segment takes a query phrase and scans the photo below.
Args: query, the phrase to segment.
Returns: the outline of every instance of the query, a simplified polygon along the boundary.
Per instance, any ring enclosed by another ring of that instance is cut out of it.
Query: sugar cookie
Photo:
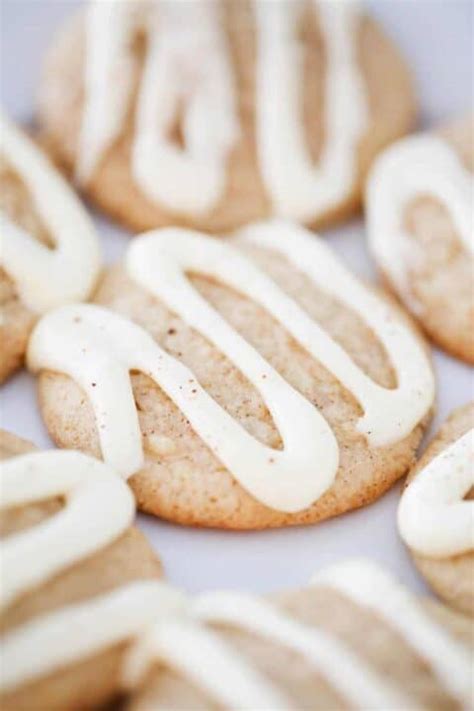
[[[39,315],[62,304],[83,300],[88,297],[97,278],[100,264],[98,244],[92,223],[74,193],[36,146],[4,116],[0,116],[0,209],[1,231],[0,270],[0,383],[21,365],[30,332]]]
[[[410,474],[398,510],[398,524],[401,535],[413,556],[416,565],[438,595],[447,602],[463,612],[474,615],[474,503],[472,499],[474,479],[474,405],[472,403],[454,411],[440,430]]]
[[[420,601],[381,569],[367,561],[353,560],[322,571],[310,587],[265,598],[237,592],[212,592],[201,595],[193,601],[189,617],[162,621],[137,641],[126,659],[124,673],[129,684],[144,680],[127,707],[128,711],[199,709],[325,709],[459,709],[472,707],[472,627],[466,619],[430,601]]]
[[[132,3],[94,1],[62,31],[48,55],[40,98],[40,114],[45,140],[56,159],[67,167],[95,202],[121,222],[135,230],[178,224],[220,234],[258,219],[276,216],[318,226],[346,218],[359,206],[362,182],[374,155],[385,145],[408,132],[413,124],[415,105],[410,76],[396,49],[375,22],[364,14],[356,2],[345,3],[233,1],[181,3],[144,1]]]
[[[409,468],[431,410],[434,394],[434,378],[424,344],[398,309],[357,280],[318,238],[291,224],[269,222],[250,226],[227,242],[179,228],[158,230],[134,239],[123,265],[108,270],[95,296],[96,304],[63,308],[42,319],[34,331],[29,348],[29,367],[39,374],[40,407],[49,431],[59,446],[77,448],[103,458],[131,482],[141,509],[180,523],[233,528],[253,528],[311,523],[373,501]]]
[[[2,584],[0,598],[0,703],[3,709],[66,709],[95,707],[116,695],[120,688],[120,667],[127,645],[142,626],[156,619],[161,604],[167,606],[170,595],[160,581],[161,567],[141,533],[133,527],[134,501],[129,489],[115,472],[103,463],[75,451],[37,451],[31,444],[0,430],[0,487]]]
[[[474,262],[473,204],[474,188],[474,118],[469,117],[435,133],[422,134],[401,140],[386,150],[375,162],[368,181],[366,200],[369,244],[381,273],[404,304],[417,318],[431,339],[444,349],[467,362],[474,363],[474,301],[473,284]]]

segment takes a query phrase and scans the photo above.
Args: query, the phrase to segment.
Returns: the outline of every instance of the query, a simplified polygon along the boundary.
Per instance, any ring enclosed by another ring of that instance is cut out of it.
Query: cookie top
[[[416,565],[436,592],[447,602],[463,612],[474,615],[474,537],[473,526],[474,504],[472,497],[474,481],[474,402],[454,411],[440,430],[410,474],[399,506],[398,521],[400,534],[412,553]]]
[[[127,708],[134,711],[150,709],[244,709],[413,708],[448,709],[469,708],[472,704],[472,628],[466,619],[434,604],[418,600],[381,569],[369,562],[353,560],[323,571],[309,588],[275,595],[267,599],[236,592],[211,592],[197,597],[191,604],[188,618],[162,620],[132,647],[124,668],[125,678],[131,686],[144,679]]]
[[[156,618],[157,602],[164,588],[158,581],[162,568],[142,535],[132,525],[135,508],[133,498],[127,486],[110,467],[79,452],[55,451],[38,452],[30,443],[0,431],[0,458],[4,459],[0,472],[2,587],[0,599],[0,627],[2,648],[1,697],[2,708],[21,709],[68,709],[91,706],[107,701],[120,690],[119,668],[127,644],[142,626]]]
[[[27,339],[33,325],[38,316],[57,306],[87,298],[97,278],[100,265],[98,241],[91,221],[74,193],[36,146],[4,116],[0,116],[0,208],[2,237],[0,259],[0,289],[2,354],[0,358],[0,382],[20,365],[26,346]]]
[[[369,243],[378,266],[391,287],[409,310],[414,314],[433,341],[454,355],[469,362],[474,363],[474,305],[472,284],[474,241],[472,226],[472,198],[474,183],[474,118],[470,116],[435,133],[422,134],[404,139],[387,149],[375,162],[368,182],[366,200]]]
[[[363,178],[377,150],[410,130],[415,110],[410,77],[396,50],[374,22],[363,13],[357,3],[321,3],[314,1],[263,3],[252,0],[209,2],[186,4],[144,0],[138,3],[90,3],[85,13],[70,23],[57,39],[47,59],[39,112],[46,140],[54,156],[74,172],[79,182],[102,208],[136,231],[175,223],[213,232],[225,232],[252,221],[275,215],[315,225],[346,217],[358,205]]]
[[[411,462],[433,401],[434,381],[429,359],[419,337],[396,308],[358,281],[319,240],[302,229],[285,223],[262,223],[249,227],[225,243],[183,229],[160,230],[135,239],[123,265],[107,272],[95,296],[97,304],[60,309],[40,321],[29,344],[29,367],[40,373],[40,404],[47,426],[60,446],[73,447],[102,456],[129,479],[142,509],[181,523],[244,528],[310,523],[372,501],[404,473]]]

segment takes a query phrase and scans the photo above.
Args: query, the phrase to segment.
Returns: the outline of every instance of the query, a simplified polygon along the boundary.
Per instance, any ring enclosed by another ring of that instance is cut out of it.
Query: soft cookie
[[[95,295],[96,304],[62,308],[42,319],[29,342],[29,367],[39,374],[39,403],[50,434],[61,447],[76,448],[101,457],[129,479],[141,509],[180,523],[231,528],[255,528],[311,523],[372,502],[408,470],[427,422],[434,398],[434,379],[429,358],[419,335],[395,306],[356,279],[318,238],[291,224],[269,222],[250,226],[231,239],[219,241],[184,229],[170,228],[145,234],[132,242],[123,264],[108,270]]]
[[[142,627],[151,623],[170,600],[167,589],[159,582],[161,567],[141,533],[133,527],[134,501],[128,487],[109,466],[76,451],[38,451],[31,444],[0,430],[0,505],[2,580],[0,603],[1,662],[0,679],[0,702],[2,709],[14,711],[86,709],[107,701],[120,692],[120,668],[127,646]]]
[[[465,613],[474,615],[474,503],[472,499],[474,479],[474,405],[472,403],[454,411],[445,423],[410,474],[398,510],[398,524],[401,535],[413,556],[416,565],[438,595],[448,603]]]
[[[411,130],[415,111],[410,76],[397,50],[376,23],[364,14],[357,3],[303,1],[261,2],[257,0],[180,2],[142,0],[138,2],[93,2],[64,28],[48,55],[40,97],[40,116],[44,137],[54,157],[74,174],[79,184],[104,210],[135,230],[178,224],[212,232],[225,232],[263,217],[278,216],[318,226],[348,217],[358,207],[363,179],[374,156],[382,147]]]
[[[40,315],[60,305],[86,299],[93,288],[100,266],[98,243],[92,223],[74,193],[48,160],[30,140],[4,116],[0,116],[0,209],[1,231],[0,268],[0,383],[21,365],[31,329]]]
[[[353,560],[322,571],[310,587],[263,598],[237,592],[209,592],[192,601],[189,617],[162,621],[144,635],[132,649],[125,664],[124,675],[131,685],[143,680],[127,707],[128,711],[235,709],[307,709],[313,711],[331,709],[466,709],[472,707],[472,627],[466,619],[432,602],[417,599],[388,574],[370,562]]]
[[[390,147],[377,159],[369,177],[366,198],[369,243],[377,264],[384,278],[406,307],[411,311],[434,342],[458,358],[474,364],[474,304],[473,281],[474,265],[473,202],[474,180],[474,124],[472,116],[433,133],[422,134],[404,139]]]

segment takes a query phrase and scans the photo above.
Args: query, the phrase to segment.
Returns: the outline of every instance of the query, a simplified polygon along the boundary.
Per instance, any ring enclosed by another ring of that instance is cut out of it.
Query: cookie
[[[265,599],[238,592],[213,592],[202,595],[193,602],[189,618],[162,621],[133,647],[125,664],[124,673],[130,684],[143,680],[128,704],[126,711],[230,709],[344,709],[348,708],[401,709],[459,709],[472,707],[472,627],[466,619],[430,601],[419,600],[381,569],[368,561],[350,561],[324,571],[310,587]]]
[[[141,533],[133,527],[134,503],[130,490],[117,474],[106,465],[79,452],[53,451],[40,452],[29,443],[1,430],[0,435],[0,483],[2,586],[0,602],[1,665],[0,682],[0,705],[4,710],[87,709],[111,699],[120,689],[120,668],[127,646],[143,625],[155,620],[161,605],[166,606],[170,596],[160,580],[161,566]]]
[[[90,293],[98,275],[100,263],[98,244],[93,225],[74,193],[48,160],[31,141],[4,116],[0,116],[0,202],[1,224],[0,277],[0,383],[22,364],[29,335],[34,324],[40,315],[60,305],[86,299]]]
[[[450,605],[467,614],[474,616],[474,537],[473,526],[474,504],[472,500],[474,481],[474,404],[472,403],[454,411],[442,427],[410,474],[399,506],[398,523],[400,534],[412,554],[415,564],[437,594]]]
[[[415,103],[410,75],[397,50],[375,22],[354,3],[227,1],[214,2],[174,3],[161,2],[113,3],[94,2],[62,30],[47,57],[40,97],[39,113],[44,139],[54,157],[72,173],[85,191],[102,209],[135,231],[176,224],[215,233],[227,232],[256,220],[277,216],[320,227],[349,217],[359,205],[362,182],[377,151],[409,131],[414,123]]]
[[[422,134],[404,139],[389,148],[377,158],[368,181],[366,199],[369,243],[376,262],[386,282],[417,319],[432,341],[453,355],[474,364],[474,298],[473,294],[474,242],[472,223],[472,198],[474,186],[474,123],[471,115],[436,132]]]
[[[429,358],[420,337],[397,308],[357,280],[319,239],[295,225],[272,222],[250,226],[230,240],[218,240],[180,228],[161,229],[134,239],[123,263],[107,271],[95,295],[96,304],[62,308],[41,319],[31,338],[28,359],[30,369],[39,374],[39,404],[48,429],[58,445],[101,456],[131,481],[140,509],[182,524],[242,529],[312,523],[373,501],[409,469],[432,407],[435,384]]]

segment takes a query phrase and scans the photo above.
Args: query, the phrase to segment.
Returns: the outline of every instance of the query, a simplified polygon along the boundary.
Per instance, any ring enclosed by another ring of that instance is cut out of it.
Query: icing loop
[[[131,146],[131,168],[134,180],[148,198],[180,213],[197,214],[211,210],[223,196],[227,181],[227,159],[240,131],[237,107],[237,90],[220,3],[138,2],[92,2],[86,25],[85,98],[79,145],[79,176],[86,181],[108,148],[123,130],[132,99],[133,77],[140,70],[131,44],[138,30],[137,17],[139,13],[147,41],[143,71],[140,79]],[[357,3],[312,2],[326,47],[325,105],[325,142],[319,164],[313,166],[306,141],[302,112],[302,95],[306,89],[298,37],[304,5],[298,2],[261,2],[253,0],[256,29],[256,139],[259,167],[275,213],[298,220],[311,220],[349,196],[357,179],[357,145],[367,125],[368,108],[360,69],[357,65],[357,34],[360,15]],[[170,134],[177,119],[181,119],[182,148],[172,141]]]
[[[43,319],[32,334],[27,362],[34,371],[45,368],[69,374],[88,394],[96,416],[103,457],[125,477],[139,470],[143,463],[140,429],[128,372],[139,369],[153,379],[179,407],[202,440],[247,491],[270,508],[292,513],[310,506],[332,485],[338,468],[338,446],[330,426],[315,407],[285,381],[256,350],[237,333],[196,291],[185,274],[188,270],[217,279],[263,306],[296,340],[352,392],[365,411],[357,426],[372,446],[390,445],[408,435],[431,406],[434,386],[430,364],[416,337],[394,316],[393,310],[354,279],[319,241],[301,229],[283,224],[272,223],[252,226],[240,234],[243,240],[280,252],[324,290],[330,293],[363,317],[387,349],[397,374],[398,386],[390,390],[377,385],[360,370],[346,352],[261,270],[231,246],[189,231],[172,229],[153,232],[136,239],[129,249],[126,262],[129,275],[226,355],[259,391],[283,439],[283,450],[274,450],[258,442],[197,384],[190,371],[160,348],[146,331],[117,315],[96,306],[66,307]]]
[[[328,568],[315,575],[311,583],[334,589],[351,599],[358,605],[371,609],[397,631],[421,658],[427,661],[433,672],[448,692],[465,704],[466,708],[472,708],[472,661],[470,652],[448,634],[426,614],[417,600],[394,579],[370,561],[354,559]]]
[[[50,249],[30,236],[19,226],[13,223],[3,212],[0,216],[1,242],[0,264],[14,282],[21,299],[32,311],[41,313],[65,303],[82,300],[87,297],[97,277],[100,265],[99,249],[93,225],[76,196],[46,158],[6,117],[0,115],[0,151],[7,163],[23,181],[30,194],[36,209],[55,242],[55,249]]]
[[[31,589],[41,585],[71,566],[94,554],[111,543],[127,530],[132,522],[135,509],[133,497],[127,485],[104,463],[75,451],[30,452],[1,462],[0,473],[0,510],[25,506],[57,497],[65,498],[64,508],[38,524],[8,536],[1,543],[2,579],[0,605],[2,611]],[[148,580],[129,583],[111,591],[34,618],[6,633],[2,638],[0,648],[0,690],[5,693],[131,638],[162,615],[173,614],[185,608],[185,600],[180,593],[158,582]],[[65,642],[65,629],[73,643]]]
[[[92,305],[62,308],[44,318],[37,326],[30,341],[28,363],[34,371],[45,368],[68,374],[82,387],[89,397],[95,412],[103,457],[124,476],[130,476],[144,464],[140,430],[129,375],[129,370],[140,370],[155,381],[182,411],[195,431],[242,485],[261,502],[284,511],[296,511],[309,505],[333,482],[338,462],[337,446],[329,426],[314,407],[282,379],[263,359],[256,355],[244,371],[251,374],[253,381],[268,382],[261,390],[280,430],[284,445],[283,451],[267,447],[257,441],[220,406],[207,393],[196,381],[192,372],[158,346],[148,333],[128,320],[108,310]],[[243,354],[246,343],[242,341],[241,345]]]
[[[0,598],[0,608],[5,608],[19,596],[31,588],[41,584],[59,572],[109,544],[128,528],[132,521],[135,507],[133,497],[127,486],[105,464],[78,452],[66,451],[50,451],[25,454],[3,462],[0,471],[0,509],[22,506],[55,497],[65,497],[65,507],[53,516],[33,527],[10,536],[2,542],[2,582]],[[107,501],[107,516],[104,515],[104,501]]]
[[[192,286],[186,276],[186,271],[202,274],[216,279],[248,297],[265,308],[315,359],[323,364],[357,399],[365,412],[357,426],[372,446],[384,446],[397,441],[408,435],[430,407],[434,394],[434,381],[429,361],[415,335],[397,318],[392,308],[362,285],[332,254],[322,242],[302,228],[281,222],[269,222],[249,226],[238,233],[245,241],[280,253],[324,291],[336,298],[364,319],[387,350],[397,376],[398,386],[393,389],[382,388],[366,376],[343,349],[260,269],[229,245],[190,231],[174,228],[151,232],[134,241],[126,257],[127,268],[131,277],[162,301],[189,325],[203,335],[234,362],[262,394],[273,415],[270,396],[276,390],[275,373],[263,384],[261,372],[270,368],[258,353],[238,335]],[[287,404],[283,410],[290,420],[295,420]],[[319,457],[324,449],[321,442]]]
[[[357,145],[366,127],[368,110],[361,73],[357,67],[356,42],[360,12],[357,2],[312,2],[318,16],[326,47],[325,104],[325,142],[318,165],[313,165],[306,142],[302,113],[304,85],[301,47],[298,40],[303,5],[296,2],[260,2],[255,2],[257,28],[256,116],[257,148],[262,175],[277,215],[306,222],[335,207],[350,195],[357,177]]]
[[[408,281],[408,269],[412,260],[409,256],[416,247],[403,226],[404,210],[416,199],[425,196],[433,197],[448,209],[461,243],[470,254],[474,253],[474,235],[472,221],[472,203],[474,187],[474,177],[462,164],[454,149],[441,139],[433,136],[416,136],[401,140],[389,148],[376,160],[368,181],[366,198],[369,242],[372,250],[383,270],[398,288],[403,299],[417,314],[422,307],[411,292]]]
[[[137,183],[148,197],[174,210],[193,214],[211,209],[221,197],[226,185],[227,157],[236,139],[238,131],[234,82],[223,29],[220,5],[213,2],[187,3],[162,3],[156,4],[140,3],[146,21],[147,49],[138,95],[131,152],[132,172]],[[79,172],[83,182],[89,178],[104,152],[120,134],[131,98],[132,80],[136,64],[131,46],[137,27],[137,8],[129,2],[109,3],[100,2],[91,4],[88,17],[86,64],[86,97],[80,142],[82,159]],[[184,146],[180,148],[169,135],[181,109],[183,113],[181,124]],[[125,81],[116,82],[117,64],[125,72]]]
[[[76,179],[81,183],[85,183],[91,176],[102,156],[119,136],[126,118],[129,104],[132,96],[134,77],[138,69],[138,63],[135,57],[132,43],[135,31],[139,29],[139,23],[145,6],[142,0],[120,2],[112,1],[95,1],[90,3],[86,13],[84,94],[85,98],[77,155]]]
[[[211,2],[187,3],[166,3],[161,3],[149,26],[149,47],[140,89],[136,114],[135,137],[132,152],[132,169],[138,184],[149,198],[162,203],[174,210],[195,213],[208,211],[218,202],[226,187],[227,157],[237,137],[237,123],[233,79],[223,30],[219,3]],[[182,128],[184,147],[180,148],[171,141],[168,135],[178,112],[183,107]]]
[[[441,558],[466,553],[474,549],[474,501],[461,501],[474,484],[474,430],[471,429],[432,460],[410,483],[403,493],[398,510],[398,525],[401,537],[410,548],[423,555],[436,558]]]

